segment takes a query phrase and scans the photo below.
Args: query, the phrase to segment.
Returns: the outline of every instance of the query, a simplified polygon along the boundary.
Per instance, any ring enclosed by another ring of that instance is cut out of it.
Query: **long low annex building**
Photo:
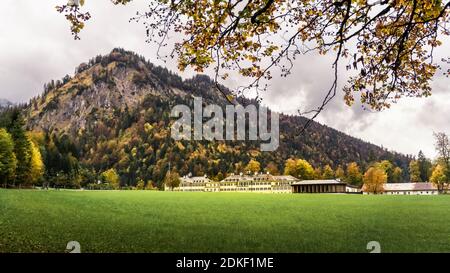
[[[297,182],[292,183],[292,192],[295,193],[361,193],[361,191],[358,187],[350,185],[338,179],[333,179],[331,180],[304,180]]]

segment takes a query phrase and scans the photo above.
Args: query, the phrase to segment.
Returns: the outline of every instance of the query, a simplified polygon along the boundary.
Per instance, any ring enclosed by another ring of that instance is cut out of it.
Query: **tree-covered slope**
[[[212,81],[207,76],[197,76],[191,79],[185,80],[163,68],[155,66],[143,58],[133,53],[120,49],[116,49],[106,56],[98,56],[78,67],[73,77],[66,76],[62,81],[53,81],[46,85],[43,94],[33,99],[23,109],[29,131],[42,132],[41,144],[46,147],[53,145],[58,153],[71,156],[94,176],[112,167],[120,174],[122,184],[134,185],[140,180],[160,185],[170,164],[181,174],[207,175],[219,178],[229,173],[242,171],[250,159],[257,159],[263,168],[271,161],[282,171],[285,160],[291,157],[303,158],[307,160],[315,167],[323,167],[328,164],[335,168],[354,161],[364,168],[372,162],[387,159],[406,171],[410,158],[400,154],[394,153],[315,122],[304,133],[299,134],[305,121],[304,117],[280,115],[280,146],[276,152],[261,152],[257,142],[225,141],[174,141],[170,136],[170,109],[177,104],[192,104],[192,96],[201,96],[206,103],[226,104],[224,97],[215,89]],[[47,167],[47,174],[58,172],[58,168]]]

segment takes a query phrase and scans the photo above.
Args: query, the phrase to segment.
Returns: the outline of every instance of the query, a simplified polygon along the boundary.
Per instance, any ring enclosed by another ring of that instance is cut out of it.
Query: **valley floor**
[[[382,252],[450,252],[450,196],[373,196],[351,195],[315,195],[231,193],[203,193],[136,191],[47,191],[25,190],[0,190],[0,252],[64,252],[68,241],[79,241],[82,252],[369,252],[366,248],[368,241],[379,241]]]

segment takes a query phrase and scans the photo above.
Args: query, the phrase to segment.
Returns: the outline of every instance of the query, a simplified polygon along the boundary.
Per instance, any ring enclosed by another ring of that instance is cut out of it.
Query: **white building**
[[[387,183],[383,185],[384,189],[384,192],[380,194],[393,195],[436,195],[438,194],[438,190],[436,186],[432,183]],[[366,192],[364,192],[364,194],[369,194]]]
[[[220,182],[220,191],[229,192],[257,192],[280,193],[292,193],[291,184],[300,180],[292,176],[288,175],[278,176],[268,174],[243,175],[245,174],[235,175],[233,174],[226,178]]]
[[[288,175],[280,176],[276,176],[268,174],[262,174],[246,175],[242,174],[238,175],[232,174],[220,182],[218,182],[210,179],[205,176],[201,177],[196,177],[186,176],[181,179],[180,186],[173,189],[173,191],[202,192],[249,192],[272,193],[292,193],[291,184],[300,180],[292,176]]]
[[[173,191],[180,191],[199,192],[206,191],[205,188],[210,188],[210,184],[215,182],[211,180],[205,175],[206,176],[193,177],[190,175],[181,178],[180,179],[180,183],[179,187],[174,188]]]

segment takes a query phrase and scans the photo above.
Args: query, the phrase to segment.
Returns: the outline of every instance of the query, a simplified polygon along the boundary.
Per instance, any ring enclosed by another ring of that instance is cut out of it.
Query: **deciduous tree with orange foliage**
[[[372,167],[368,169],[364,175],[363,181],[364,181],[363,191],[366,192],[374,194],[379,194],[383,192],[384,192],[384,185],[387,181],[388,177],[386,173],[382,168],[378,167]]]
[[[315,174],[314,169],[306,160],[300,159],[289,159],[287,160],[286,160],[284,172],[287,175],[291,175],[297,178],[304,180],[309,180],[314,179]]]
[[[257,161],[253,159],[251,159],[246,167],[246,171],[252,173],[252,174],[255,173],[259,172],[261,170],[260,163]]]

